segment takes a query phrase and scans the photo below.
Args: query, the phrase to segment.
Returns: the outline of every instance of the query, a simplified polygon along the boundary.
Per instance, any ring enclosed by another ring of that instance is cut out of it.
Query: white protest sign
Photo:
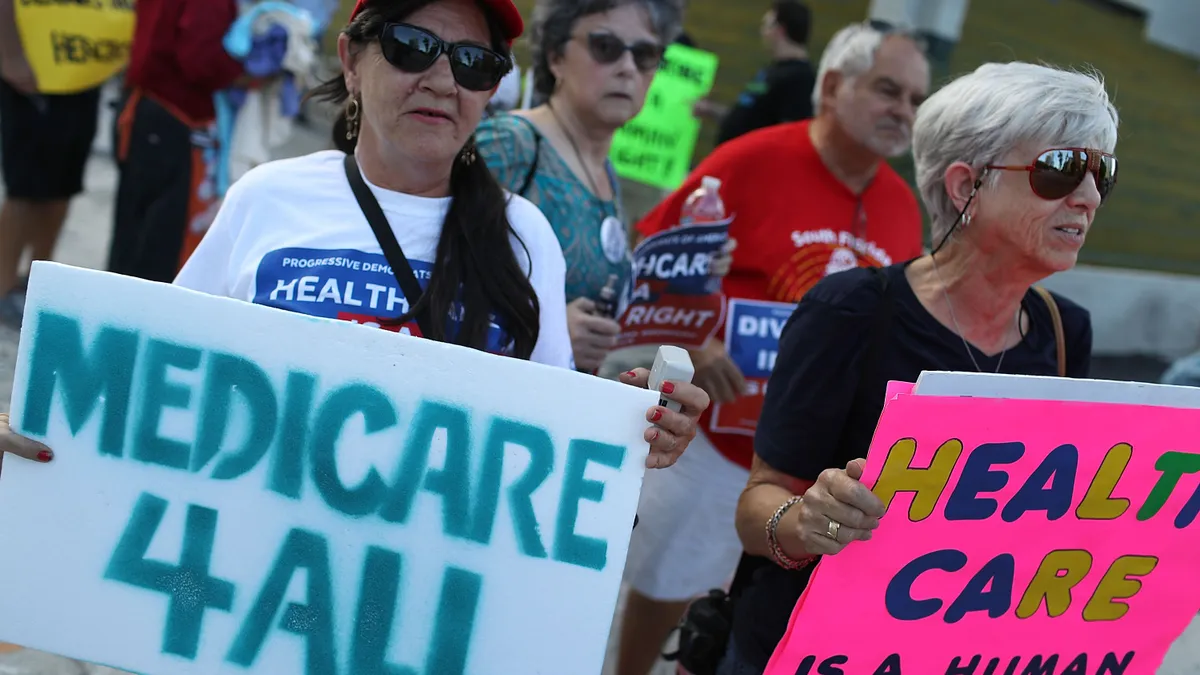
[[[318,319],[159,284],[48,263],[36,263],[31,278],[12,401],[13,428],[49,444],[57,454],[49,466],[9,459],[0,482],[0,640],[147,674],[474,675],[599,674],[643,478],[645,411],[658,400],[656,393],[568,371],[342,322]]]

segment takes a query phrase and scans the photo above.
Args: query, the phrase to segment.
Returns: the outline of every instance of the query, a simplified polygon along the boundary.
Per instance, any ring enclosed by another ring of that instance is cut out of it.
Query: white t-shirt
[[[408,311],[408,304],[346,179],[342,152],[331,150],[257,166],[232,185],[211,228],[178,275],[174,284],[210,294],[229,297],[309,315],[379,326],[381,320],[395,319]],[[540,333],[530,360],[564,368],[574,368],[566,317],[564,257],[559,243],[541,210],[522,197],[511,195],[506,215],[525,248],[512,238],[517,258],[535,290],[540,303]],[[422,198],[386,190],[368,182],[422,287],[427,285],[449,198]],[[487,351],[509,354],[512,343],[494,318]],[[419,335],[415,323],[388,328]]]

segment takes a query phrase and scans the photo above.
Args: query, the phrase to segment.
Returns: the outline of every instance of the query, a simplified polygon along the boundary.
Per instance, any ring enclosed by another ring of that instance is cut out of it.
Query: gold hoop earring
[[[357,98],[352,97],[347,104],[346,115],[346,141],[354,140],[358,135],[360,123],[361,105]]]

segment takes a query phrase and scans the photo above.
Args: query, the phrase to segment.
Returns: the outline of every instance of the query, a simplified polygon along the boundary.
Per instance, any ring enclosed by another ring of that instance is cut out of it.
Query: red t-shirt
[[[854,266],[884,266],[916,257],[922,254],[922,219],[916,200],[906,182],[882,160],[874,180],[859,197],[830,172],[813,146],[807,120],[764,128],[720,145],[691,173],[686,182],[638,223],[637,230],[645,237],[678,224],[682,203],[707,174],[722,180],[720,191],[727,214],[734,217],[729,235],[738,241],[730,271],[722,286],[728,298],[794,303],[824,275]],[[725,458],[749,469],[753,453],[753,436],[711,432],[711,406],[699,424]],[[717,328],[716,336],[724,336],[724,326]]]

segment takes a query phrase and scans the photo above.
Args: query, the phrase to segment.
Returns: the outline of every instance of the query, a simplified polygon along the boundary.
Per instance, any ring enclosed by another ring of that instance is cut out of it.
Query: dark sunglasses
[[[496,51],[472,43],[451,43],[422,28],[402,23],[389,23],[384,26],[379,37],[382,54],[390,64],[402,71],[410,73],[420,73],[430,68],[442,54],[447,55],[454,79],[459,86],[472,91],[487,91],[497,86],[510,67],[509,61]]]
[[[627,50],[631,53],[636,67],[643,72],[649,72],[658,68],[661,63],[664,52],[664,47],[657,43],[649,41],[639,41],[629,45],[613,34],[601,32],[595,32],[587,35],[585,39],[588,50],[591,56],[597,63],[607,65],[617,62]]]
[[[1093,176],[1103,205],[1117,182],[1117,159],[1112,154],[1086,148],[1059,148],[1048,150],[1040,154],[1033,164],[1024,166],[986,165],[989,170],[1029,171],[1030,184],[1034,193],[1043,199],[1054,200],[1064,198],[1075,191],[1089,173]]]

